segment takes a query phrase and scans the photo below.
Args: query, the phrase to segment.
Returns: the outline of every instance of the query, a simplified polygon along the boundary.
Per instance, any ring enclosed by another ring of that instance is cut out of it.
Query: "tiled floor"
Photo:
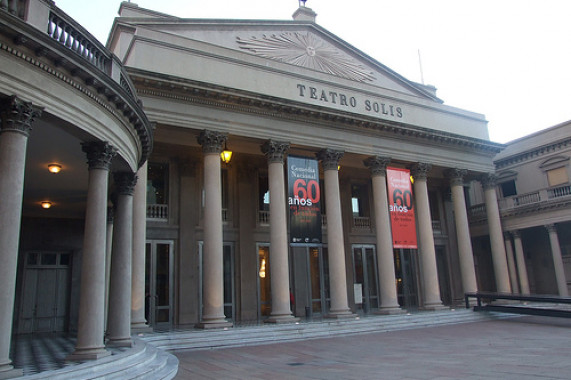
[[[39,334],[28,334],[18,335],[13,338],[12,345],[12,357],[14,368],[23,369],[25,375],[29,375],[44,371],[52,370],[61,368],[74,363],[65,363],[66,356],[73,352],[75,345],[76,339],[65,334],[61,333],[47,333]]]

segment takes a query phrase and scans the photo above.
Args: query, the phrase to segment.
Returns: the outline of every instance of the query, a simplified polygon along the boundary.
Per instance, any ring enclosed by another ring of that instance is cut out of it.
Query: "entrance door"
[[[257,267],[258,275],[257,277],[258,281],[258,303],[259,307],[258,312],[258,319],[270,316],[271,310],[271,297],[270,274],[269,245],[263,244],[258,244],[258,269]]]
[[[398,301],[401,307],[409,309],[418,307],[418,300],[416,274],[416,251],[407,249],[399,249],[394,250],[395,270],[397,285],[397,291]]]
[[[146,279],[145,283],[146,299],[145,309],[146,311],[146,319],[151,326],[171,326],[173,319],[173,241],[164,241],[154,240],[146,242]]]
[[[357,310],[362,310],[366,313],[379,308],[378,283],[376,259],[374,246],[354,245],[353,248],[354,275],[354,279],[355,301]]]
[[[225,318],[232,321],[235,321],[235,307],[234,264],[233,243],[223,243],[223,305]],[[202,304],[203,297],[202,293],[203,273],[203,242],[199,242],[200,278],[200,293],[199,305],[201,305],[200,310],[200,320],[202,320]]]
[[[329,279],[327,263],[327,252],[326,248],[315,247],[296,246],[291,247],[292,277],[291,281],[292,287],[292,311],[296,317],[310,317],[327,313],[328,309],[329,291]]]
[[[67,323],[67,315],[69,300],[69,271],[71,254],[66,252],[27,252],[26,257],[20,314],[19,333],[46,332],[58,332],[65,331]]]

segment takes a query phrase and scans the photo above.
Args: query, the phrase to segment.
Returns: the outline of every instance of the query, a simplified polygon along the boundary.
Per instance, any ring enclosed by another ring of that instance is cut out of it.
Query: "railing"
[[[560,317],[571,318],[571,310],[564,305],[571,305],[571,297],[565,297],[554,295],[529,295],[502,293],[483,292],[477,292],[473,293],[465,293],[465,304],[467,309],[471,307],[470,299],[475,298],[477,303],[473,307],[473,311],[484,311],[501,312],[519,314]],[[501,304],[497,303],[498,300],[503,300],[508,302]],[[554,304],[547,308],[544,304]],[[515,301],[519,301],[523,304],[516,304]]]
[[[537,191],[508,197],[498,200],[498,204],[500,211],[506,211],[529,205],[538,204],[545,202],[557,200],[561,198],[571,197],[571,185],[560,186],[542,189]],[[486,209],[485,204],[479,204],[469,208],[469,216],[473,218],[481,217],[485,217],[486,213]]]
[[[561,186],[547,189],[547,193],[548,199],[552,199],[560,197],[570,196],[571,194],[571,185],[563,185],[565,186]]]
[[[264,211],[260,210],[258,213],[258,223],[261,225],[269,225],[270,217],[270,212],[268,211]]]
[[[6,11],[11,14],[23,19],[24,17],[24,13],[26,2],[26,0],[0,0],[0,9],[2,9]]]
[[[354,216],[353,219],[353,224],[355,228],[362,229],[370,228],[371,226],[370,218],[368,217],[358,217]]]
[[[434,233],[438,233],[441,234],[442,232],[442,226],[441,221],[438,220],[438,221],[433,220],[432,223],[432,228]]]
[[[101,45],[96,39],[80,32],[77,27],[73,25],[71,21],[65,20],[52,11],[49,15],[48,26],[47,32],[49,36],[74,52],[104,72],[108,73],[108,65],[110,61],[110,56],[100,47]]]
[[[156,221],[167,221],[168,219],[168,205],[164,204],[148,204],[147,207],[147,220]]]

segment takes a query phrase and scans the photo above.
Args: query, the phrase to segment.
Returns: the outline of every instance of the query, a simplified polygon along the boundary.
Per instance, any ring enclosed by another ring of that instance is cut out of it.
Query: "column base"
[[[86,361],[97,360],[112,354],[104,348],[86,348],[84,349],[80,348],[76,348],[76,350],[65,358],[65,361],[70,362],[81,362]]]
[[[282,315],[270,316],[268,319],[264,320],[264,323],[283,324],[299,322],[301,318],[295,317],[294,316],[290,314],[288,315]]]
[[[209,329],[225,329],[233,327],[233,323],[225,320],[214,320],[212,321],[203,321],[195,325],[196,328],[204,329],[208,330]]]
[[[403,309],[399,306],[395,306],[393,307],[382,307],[377,311],[374,312],[374,314],[381,315],[392,315],[405,314],[407,311]]]
[[[358,315],[353,313],[349,310],[344,310],[346,311],[330,311],[329,314],[325,315],[324,318],[329,319],[339,319],[337,320],[344,319],[354,319],[358,318]]]
[[[447,310],[451,309],[449,307],[444,305],[440,302],[439,303],[427,304],[423,305],[420,309],[422,310],[429,311],[434,311]]]
[[[106,343],[106,346],[115,348],[118,347],[126,347],[130,348],[133,347],[133,342],[130,336],[126,338],[109,338]]]
[[[154,332],[153,328],[147,324],[142,322],[141,323],[137,323],[131,324],[131,333],[134,334],[141,334],[150,333]]]
[[[11,365],[7,365],[6,368],[2,367],[0,367],[0,379],[9,379],[21,377],[23,376],[23,369],[17,369],[15,368]]]

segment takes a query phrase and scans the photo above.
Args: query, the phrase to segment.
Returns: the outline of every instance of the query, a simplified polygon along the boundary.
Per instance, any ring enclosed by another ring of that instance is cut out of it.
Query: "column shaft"
[[[504,236],[506,253],[509,273],[510,281],[511,288],[514,293],[520,293],[517,274],[514,258],[514,252],[511,239],[511,236],[509,232],[506,232]]]
[[[555,225],[547,225],[546,227],[548,231],[555,272],[555,278],[556,278],[559,295],[567,297],[569,295],[566,280],[562,258],[561,250]]]
[[[66,359],[72,361],[95,360],[110,354],[104,347],[104,338],[105,264],[107,212],[108,171],[111,161],[117,151],[106,143],[87,143],[82,146],[88,157],[89,171],[84,240],[81,268],[81,278],[78,332],[75,351]]]
[[[387,191],[386,167],[390,161],[388,158],[378,157],[372,157],[364,163],[370,167],[372,175],[373,198],[377,244],[377,264],[379,276],[379,282],[381,303],[379,313],[386,314],[401,313],[402,311],[398,302],[398,297],[395,283],[396,275],[395,277],[394,258]]]
[[[131,330],[135,332],[151,331],[145,318],[145,266],[146,244],[146,231],[147,187],[147,171],[148,165],[146,161],[139,169],[137,173],[137,183],[135,186],[133,197],[133,226],[132,259],[131,298]]]
[[[320,152],[319,156],[322,160],[324,172],[324,182],[326,202],[327,228],[327,238],[329,262],[331,305],[328,317],[333,318],[337,318],[354,317],[348,305],[344,237],[340,197],[338,170],[338,162],[344,153],[327,149]]]
[[[15,295],[15,291],[22,208],[26,153],[28,137],[28,133],[34,118],[41,113],[33,109],[30,103],[25,103],[14,97],[1,104],[0,125],[0,180],[0,303],[2,306],[0,312],[0,377],[21,375],[23,371],[13,369],[12,362],[9,357],[12,332],[12,324]]]
[[[521,238],[518,231],[514,231],[513,235],[517,270],[519,279],[519,286],[522,294],[530,294],[530,290],[526,267],[525,260]]]
[[[203,146],[204,160],[204,220],[203,265],[203,304],[202,321],[198,326],[202,328],[221,328],[231,326],[226,320],[224,315],[223,278],[223,247],[221,177],[220,154],[222,146],[226,139],[224,135],[208,131],[204,131],[199,137],[199,143]]]
[[[510,293],[511,289],[509,279],[505,249],[498,205],[495,187],[495,176],[489,176],[484,178],[483,183],[484,187],[486,210],[491,246],[492,255],[496,284],[496,291],[503,293]]]
[[[466,171],[456,170],[456,176],[452,177],[451,184],[452,199],[454,208],[454,215],[457,237],[462,283],[464,292],[475,292],[478,290],[477,285],[473,254],[471,241],[469,227],[462,177],[464,176]]]
[[[419,230],[420,245],[419,253],[421,265],[423,285],[424,305],[424,309],[434,309],[443,307],[440,294],[433,231],[429,203],[426,175],[427,171],[430,170],[430,165],[421,165],[417,164],[413,169],[415,199],[416,201],[416,211],[418,219],[417,223]]]
[[[286,201],[283,158],[290,144],[277,142],[270,140],[261,147],[268,159],[268,175],[270,199],[270,260],[271,304],[271,314],[267,322],[274,323],[282,323],[293,322],[299,319],[293,317],[291,313],[290,298],[289,271],[286,207]]]
[[[134,173],[115,173],[115,183],[118,190],[112,251],[110,281],[109,312],[107,336],[108,334],[108,345],[113,346],[132,347],[131,333],[130,329],[131,323],[132,249],[133,227],[133,189],[136,179]]]

